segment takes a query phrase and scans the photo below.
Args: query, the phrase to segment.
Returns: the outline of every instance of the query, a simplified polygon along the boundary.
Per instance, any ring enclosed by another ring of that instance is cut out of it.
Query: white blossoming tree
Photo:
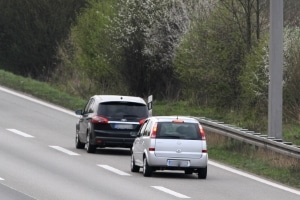
[[[112,51],[114,55],[112,62],[119,66],[126,81],[130,86],[130,91],[135,94],[143,95],[147,95],[152,92],[163,95],[172,91],[172,88],[168,87],[173,80],[172,78],[173,74],[172,61],[174,57],[175,48],[179,43],[182,36],[188,29],[190,22],[190,15],[192,10],[198,1],[194,0],[128,0],[119,2],[119,15],[112,19],[114,26],[109,33],[114,39],[114,43]]]

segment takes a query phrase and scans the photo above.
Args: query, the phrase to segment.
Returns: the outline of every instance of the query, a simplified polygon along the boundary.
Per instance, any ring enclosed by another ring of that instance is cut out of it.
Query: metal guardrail
[[[260,147],[266,148],[278,153],[300,159],[300,146],[295,145],[290,142],[286,142],[280,139],[272,138],[274,137],[269,137],[266,135],[245,129],[221,122],[209,119],[203,118],[193,117],[196,119],[200,122],[204,129],[210,131],[244,142]]]

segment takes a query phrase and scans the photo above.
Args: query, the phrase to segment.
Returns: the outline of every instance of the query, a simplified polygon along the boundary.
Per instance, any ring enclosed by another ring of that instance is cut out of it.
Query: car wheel
[[[91,139],[90,133],[88,133],[87,136],[87,140],[85,146],[86,149],[88,153],[95,153],[96,149],[96,146],[91,144],[90,137]]]
[[[203,168],[199,168],[198,171],[198,178],[201,179],[206,179],[207,175],[207,167]]]
[[[152,173],[152,169],[148,164],[146,157],[145,157],[143,161],[143,175],[146,177],[151,177]]]
[[[131,158],[131,172],[139,172],[140,167],[136,165],[135,164],[134,157],[132,153]]]
[[[78,132],[76,132],[75,140],[75,144],[77,149],[83,149],[85,147],[85,143],[82,143],[79,138]]]

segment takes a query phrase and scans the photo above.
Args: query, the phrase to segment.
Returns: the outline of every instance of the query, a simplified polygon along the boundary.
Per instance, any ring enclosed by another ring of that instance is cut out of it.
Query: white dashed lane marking
[[[4,181],[6,179],[4,179],[0,177],[0,181]]]
[[[34,138],[34,136],[28,134],[18,130],[14,129],[6,129],[9,131],[21,136],[29,138]]]
[[[152,187],[161,191],[169,194],[179,198],[191,198],[187,196],[174,191],[164,187],[160,186],[152,186]]]
[[[48,146],[59,151],[65,153],[69,155],[75,156],[80,155],[76,153],[66,149],[59,146],[52,146],[50,145]]]
[[[110,171],[123,176],[131,176],[131,175],[122,171],[107,165],[102,165],[98,164],[98,166]]]

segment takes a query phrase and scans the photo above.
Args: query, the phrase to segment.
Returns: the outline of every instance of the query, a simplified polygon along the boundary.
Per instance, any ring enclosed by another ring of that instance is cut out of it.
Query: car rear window
[[[158,128],[156,138],[167,139],[184,139],[195,140],[199,140],[201,139],[199,131],[199,127],[197,123],[183,123],[163,122],[159,122],[158,124]]]
[[[148,117],[148,113],[147,106],[143,104],[128,102],[106,102],[104,103],[100,103],[99,106],[98,111],[98,115],[100,115],[108,117],[123,117],[142,118],[146,118]]]

